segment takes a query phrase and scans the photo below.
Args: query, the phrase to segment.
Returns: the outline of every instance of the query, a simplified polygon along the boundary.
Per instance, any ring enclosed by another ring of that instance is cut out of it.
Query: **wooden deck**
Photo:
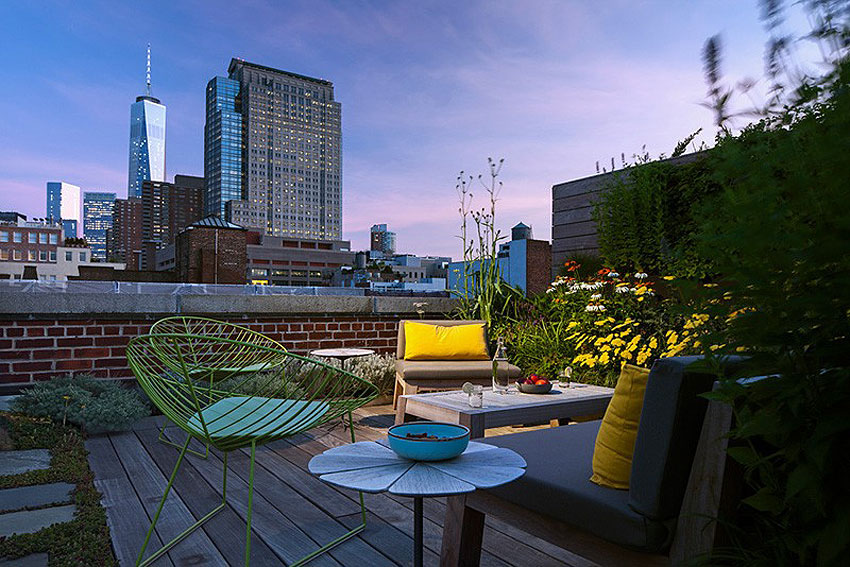
[[[257,449],[252,534],[252,566],[289,564],[358,524],[360,511],[356,493],[326,485],[306,471],[310,458],[326,449],[350,442],[350,436],[339,420],[301,435],[264,446]],[[161,417],[142,420],[133,431],[89,438],[86,445],[97,488],[102,492],[114,549],[121,565],[133,565],[179,452],[156,441]],[[311,566],[387,566],[412,564],[413,499],[384,494],[366,495],[368,525],[362,533],[311,562]],[[239,450],[229,456],[228,506],[156,563],[163,566],[216,565],[241,565],[243,561],[247,506],[248,453]],[[187,454],[148,548],[149,555],[221,501],[222,456],[213,450],[207,461]],[[481,564],[494,567],[587,566],[589,562],[505,523],[487,520]],[[443,497],[425,499],[424,541],[426,565],[438,566],[445,506]],[[394,418],[390,406],[371,406],[356,411],[355,426],[358,441],[376,439],[384,435]],[[510,427],[488,430],[488,435],[516,432]],[[185,439],[181,431],[172,429],[175,441]]]

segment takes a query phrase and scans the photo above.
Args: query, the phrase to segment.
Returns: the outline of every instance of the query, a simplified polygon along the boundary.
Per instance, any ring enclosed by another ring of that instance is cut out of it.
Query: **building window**
[[[36,244],[38,241],[38,233],[34,232],[30,232],[28,236],[28,242],[32,244]]]
[[[53,245],[59,244],[58,243],[58,235],[53,233],[52,232],[49,236],[49,243]]]
[[[46,262],[48,258],[47,251],[41,250],[43,251],[39,251],[39,261]]]
[[[56,262],[57,258],[57,256],[56,251],[50,251],[49,256],[51,262]]]
[[[0,249],[0,260],[7,260],[9,259],[9,255],[8,250],[4,249]]]
[[[79,258],[80,262],[86,262],[86,252],[80,252],[79,254]]]
[[[28,253],[28,261],[36,261],[36,252],[33,250],[29,250]]]
[[[23,239],[23,233],[19,232],[13,232],[13,241],[16,243],[22,243]]]
[[[39,243],[42,244],[47,244],[48,242],[48,234],[46,233],[39,233]]]
[[[22,254],[20,250],[14,250],[13,253],[13,259],[18,261],[22,260]]]
[[[0,231],[0,242],[5,242],[3,243],[9,242],[9,232],[7,231]]]
[[[71,262],[72,260],[72,252],[68,251],[66,251],[65,254],[65,259],[67,262]]]

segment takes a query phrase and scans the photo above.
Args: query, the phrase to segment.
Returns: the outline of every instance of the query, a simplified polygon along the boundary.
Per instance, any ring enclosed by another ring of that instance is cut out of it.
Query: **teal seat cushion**
[[[276,436],[281,437],[303,431],[321,423],[330,406],[326,401],[305,401],[288,399],[257,397],[230,397],[218,401],[188,419],[188,427],[202,437],[206,437],[202,421],[206,426],[206,430],[213,441],[227,437],[244,438],[254,438],[266,436]]]

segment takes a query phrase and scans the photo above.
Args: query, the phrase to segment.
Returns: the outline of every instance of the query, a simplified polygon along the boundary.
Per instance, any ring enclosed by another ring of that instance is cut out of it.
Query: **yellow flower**
[[[675,277],[673,276],[662,276],[663,279],[669,281],[675,279]]]
[[[649,342],[649,348],[654,350],[655,349],[657,348],[658,344],[657,339],[654,337],[652,337]]]
[[[614,347],[620,347],[625,346],[626,342],[620,338],[615,338],[611,341],[611,345]]]
[[[603,352],[600,356],[599,359],[599,363],[602,365],[608,364],[611,361],[607,352]]]
[[[568,325],[567,328],[568,330],[573,328],[579,325],[579,323],[575,321],[571,321]]]

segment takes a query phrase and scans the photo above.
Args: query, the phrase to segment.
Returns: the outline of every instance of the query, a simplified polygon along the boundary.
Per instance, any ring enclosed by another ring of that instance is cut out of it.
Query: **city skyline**
[[[344,218],[343,235],[357,249],[369,248],[369,228],[377,221],[390,223],[399,236],[399,251],[459,256],[454,185],[458,170],[483,174],[487,156],[506,157],[499,223],[504,233],[520,219],[533,226],[539,238],[550,239],[551,185],[595,173],[595,161],[608,166],[612,156],[637,154],[645,143],[650,154],[670,153],[676,142],[702,126],[701,140],[712,141],[711,113],[700,107],[706,88],[701,73],[700,50],[707,37],[722,31],[728,49],[724,67],[731,81],[760,74],[764,34],[757,21],[757,4],[723,1],[687,4],[615,2],[591,8],[580,3],[480,4],[418,6],[405,3],[385,3],[366,7],[337,3],[255,3],[240,22],[228,17],[226,3],[176,4],[153,2],[144,8],[95,3],[80,8],[63,5],[11,5],[1,29],[16,80],[1,96],[17,100],[0,141],[0,182],[4,208],[39,217],[45,181],[62,178],[83,188],[122,192],[127,179],[126,108],[138,93],[143,72],[139,54],[149,41],[157,50],[157,95],[169,103],[168,163],[171,173],[203,175],[205,85],[235,56],[297,73],[331,79],[346,107],[343,122]],[[35,29],[62,39],[63,44],[36,41]],[[799,14],[792,14],[788,25],[803,28]],[[73,132],[73,144],[69,144],[57,131]]]

